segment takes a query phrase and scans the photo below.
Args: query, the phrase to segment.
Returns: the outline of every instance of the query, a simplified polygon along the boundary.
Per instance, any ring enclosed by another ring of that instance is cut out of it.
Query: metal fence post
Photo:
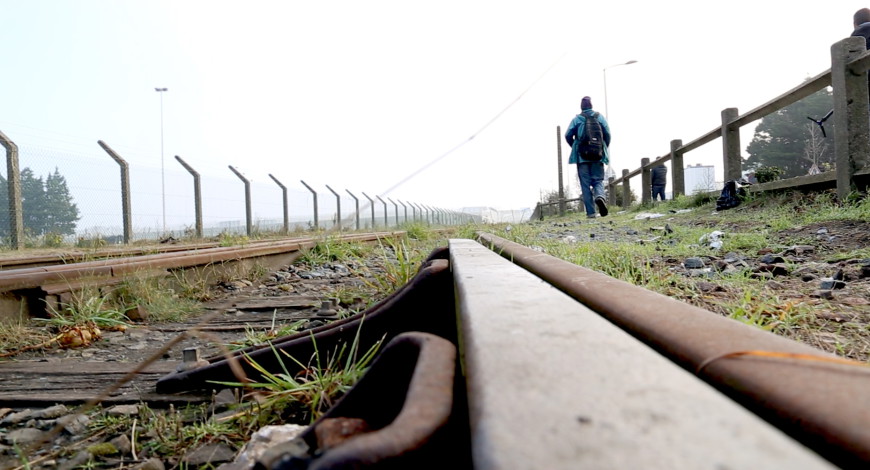
[[[10,244],[13,249],[19,250],[24,248],[24,236],[23,217],[18,149],[17,145],[13,142],[4,134],[0,131],[0,143],[6,150],[9,223]]]
[[[388,211],[387,204],[380,196],[376,195],[376,198],[383,203],[384,211],[384,221],[385,227],[389,227],[388,218]]]
[[[269,173],[269,177],[282,189],[283,201],[283,232],[285,235],[289,233],[289,212],[288,191],[287,187],[279,181],[276,177]]]
[[[408,219],[408,209],[406,205],[406,204],[401,201],[398,202],[403,206],[404,210],[403,224],[404,223],[406,223],[407,225]]]
[[[372,228],[374,230],[376,225],[375,212],[375,201],[364,192],[361,193],[370,201],[371,216]]]
[[[340,198],[339,194],[332,189],[329,185],[325,185],[329,191],[335,195],[337,202],[337,213],[336,217],[337,223],[337,228],[339,232],[342,230],[341,213],[341,205]]]
[[[229,168],[239,179],[243,181],[245,189],[246,211],[246,233],[250,238],[253,234],[252,213],[252,206],[250,184],[249,180],[246,178],[232,166],[228,165]]]
[[[315,230],[319,229],[318,209],[318,205],[317,192],[314,190],[302,180],[299,181],[311,192],[313,196],[314,224],[314,228]]]
[[[394,205],[395,219],[395,223],[398,228],[399,224],[399,219],[398,204],[388,197],[387,200],[388,200]]]
[[[562,143],[560,126],[556,126],[557,150],[558,180],[559,213],[561,217],[565,214],[566,208],[565,195],[563,181],[562,149],[561,143]]]
[[[647,204],[652,201],[651,188],[651,170],[649,167],[650,162],[650,158],[642,158],[641,163],[642,173],[641,171],[642,191],[642,204]]]
[[[360,229],[360,222],[359,205],[359,201],[357,197],[352,193],[348,190],[346,188],[346,192],[354,199],[355,203],[355,229],[358,230]]]
[[[623,209],[628,209],[630,205],[631,201],[631,193],[628,176],[629,170],[623,168],[622,173],[623,204],[622,205]]]
[[[863,37],[850,37],[834,44],[831,48],[832,62],[831,71],[834,105],[834,122],[837,193],[841,201],[846,199],[850,192],[857,187],[854,176],[856,171],[868,165],[870,146],[870,130],[868,100],[867,69],[852,70],[847,66],[848,62],[864,54],[867,47]]]
[[[203,238],[203,233],[202,208],[201,187],[200,174],[196,171],[179,156],[175,155],[175,159],[193,176],[194,184],[195,221],[195,234],[197,238]]]
[[[742,163],[740,153],[740,142],[739,127],[732,123],[739,117],[738,108],[727,108],[721,112],[721,128],[723,147],[723,151],[724,177],[726,181],[741,179],[742,169]]]
[[[410,202],[408,202],[408,205],[411,206],[412,214],[412,221],[416,223],[417,221],[417,213],[416,208],[414,204]]]
[[[130,190],[130,184],[129,167],[128,163],[106,144],[102,140],[98,140],[98,143],[120,167],[122,212],[123,230],[124,243],[129,244],[132,239],[132,216]]]
[[[682,146],[682,140],[676,139],[670,142],[671,168],[673,197],[680,195],[685,195],[685,182],[683,158],[683,152],[679,150]]]

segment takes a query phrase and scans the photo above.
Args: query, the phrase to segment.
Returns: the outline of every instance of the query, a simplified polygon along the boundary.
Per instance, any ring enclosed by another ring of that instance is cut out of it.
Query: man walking
[[[608,124],[605,118],[593,110],[590,96],[584,96],[581,101],[581,112],[571,122],[565,134],[565,139],[572,149],[568,164],[577,164],[577,170],[585,209],[588,218],[596,218],[596,206],[601,217],[608,215],[608,209],[606,204],[604,186],[605,165],[609,163],[608,152],[611,136]]]
[[[652,200],[656,201],[657,194],[661,201],[665,201],[665,188],[667,180],[667,167],[662,163],[660,163],[651,170],[651,178]]]

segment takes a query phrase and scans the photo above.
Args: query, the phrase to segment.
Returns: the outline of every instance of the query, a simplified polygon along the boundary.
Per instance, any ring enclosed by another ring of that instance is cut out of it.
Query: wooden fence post
[[[560,126],[557,126],[556,130],[557,144],[558,175],[558,186],[559,208],[559,212],[560,216],[564,216],[566,209],[565,195],[563,181],[562,149],[561,142],[561,133]]]
[[[833,90],[834,110],[833,118],[835,122],[834,130],[837,184],[837,194],[842,201],[857,187],[854,176],[856,171],[865,167],[870,159],[870,97],[868,90],[867,70],[850,70],[847,63],[866,52],[866,41],[861,37],[850,37],[834,44],[831,48],[832,61],[831,76]]]
[[[723,146],[723,155],[724,175],[725,181],[736,180],[740,179],[742,174],[742,163],[740,153],[740,142],[739,127],[732,125],[739,115],[737,108],[727,108],[721,112],[721,131]]]
[[[641,163],[641,184],[642,204],[648,204],[652,202],[651,185],[651,169],[649,168],[650,158],[642,158]]]
[[[608,200],[608,204],[615,207],[616,201],[616,195],[614,189],[614,185],[615,177],[611,175],[608,179],[607,188]]]
[[[672,166],[671,170],[672,178],[672,185],[673,197],[680,195],[685,195],[685,182],[683,156],[683,152],[679,150],[682,146],[682,140],[676,139],[671,141],[670,145],[671,149],[671,160]]]
[[[630,205],[631,201],[631,194],[628,175],[630,170],[624,168],[622,171],[623,201],[622,205],[623,209],[628,209]]]

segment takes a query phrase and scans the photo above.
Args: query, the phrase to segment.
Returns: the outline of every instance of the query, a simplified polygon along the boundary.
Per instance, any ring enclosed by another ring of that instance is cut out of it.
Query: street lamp
[[[637,60],[631,60],[624,63],[616,64],[609,66],[605,67],[603,70],[604,95],[605,111],[605,116],[609,121],[609,115],[607,105],[607,87],[606,70],[615,67],[625,65],[629,65],[637,63]]]
[[[629,60],[628,62],[611,65],[603,68],[604,99],[605,109],[605,117],[610,123],[610,117],[608,109],[607,94],[607,78],[606,71],[607,69],[619,66],[635,64],[638,61],[634,60]],[[615,175],[615,173],[609,163],[606,172],[606,178],[609,180],[610,177]]]
[[[164,155],[163,115],[163,92],[168,91],[168,88],[155,88],[155,91],[159,93],[160,97],[161,135],[161,182],[162,204],[163,233],[166,234],[166,214],[165,191],[165,178]]]

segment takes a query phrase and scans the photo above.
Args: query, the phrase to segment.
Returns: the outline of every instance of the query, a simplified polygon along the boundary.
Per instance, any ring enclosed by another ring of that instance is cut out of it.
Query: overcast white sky
[[[600,1],[342,1],[94,1],[0,0],[0,129],[19,144],[100,153],[96,140],[104,140],[133,164],[161,166],[159,86],[170,89],[163,95],[164,149],[167,169],[183,171],[171,157],[178,154],[203,174],[232,177],[226,165],[233,165],[253,181],[266,182],[270,172],[293,188],[301,178],[329,194],[323,185],[449,208],[484,205],[506,210],[533,206],[541,191],[556,189],[556,125],[564,131],[585,95],[590,95],[597,110],[605,112],[603,68],[635,59],[637,64],[607,68],[607,109],[613,135],[613,169],[636,169],[641,158],[665,155],[673,138],[690,141],[718,125],[722,108],[752,109],[830,67],[830,45],[852,33],[851,15],[866,4],[850,1]],[[686,164],[714,164],[721,179],[721,145],[718,141],[686,156]],[[528,89],[526,93],[475,138],[406,182],[407,177],[472,137]],[[576,179],[573,166],[565,166],[565,179]],[[746,130],[742,147],[748,144],[752,129]]]

